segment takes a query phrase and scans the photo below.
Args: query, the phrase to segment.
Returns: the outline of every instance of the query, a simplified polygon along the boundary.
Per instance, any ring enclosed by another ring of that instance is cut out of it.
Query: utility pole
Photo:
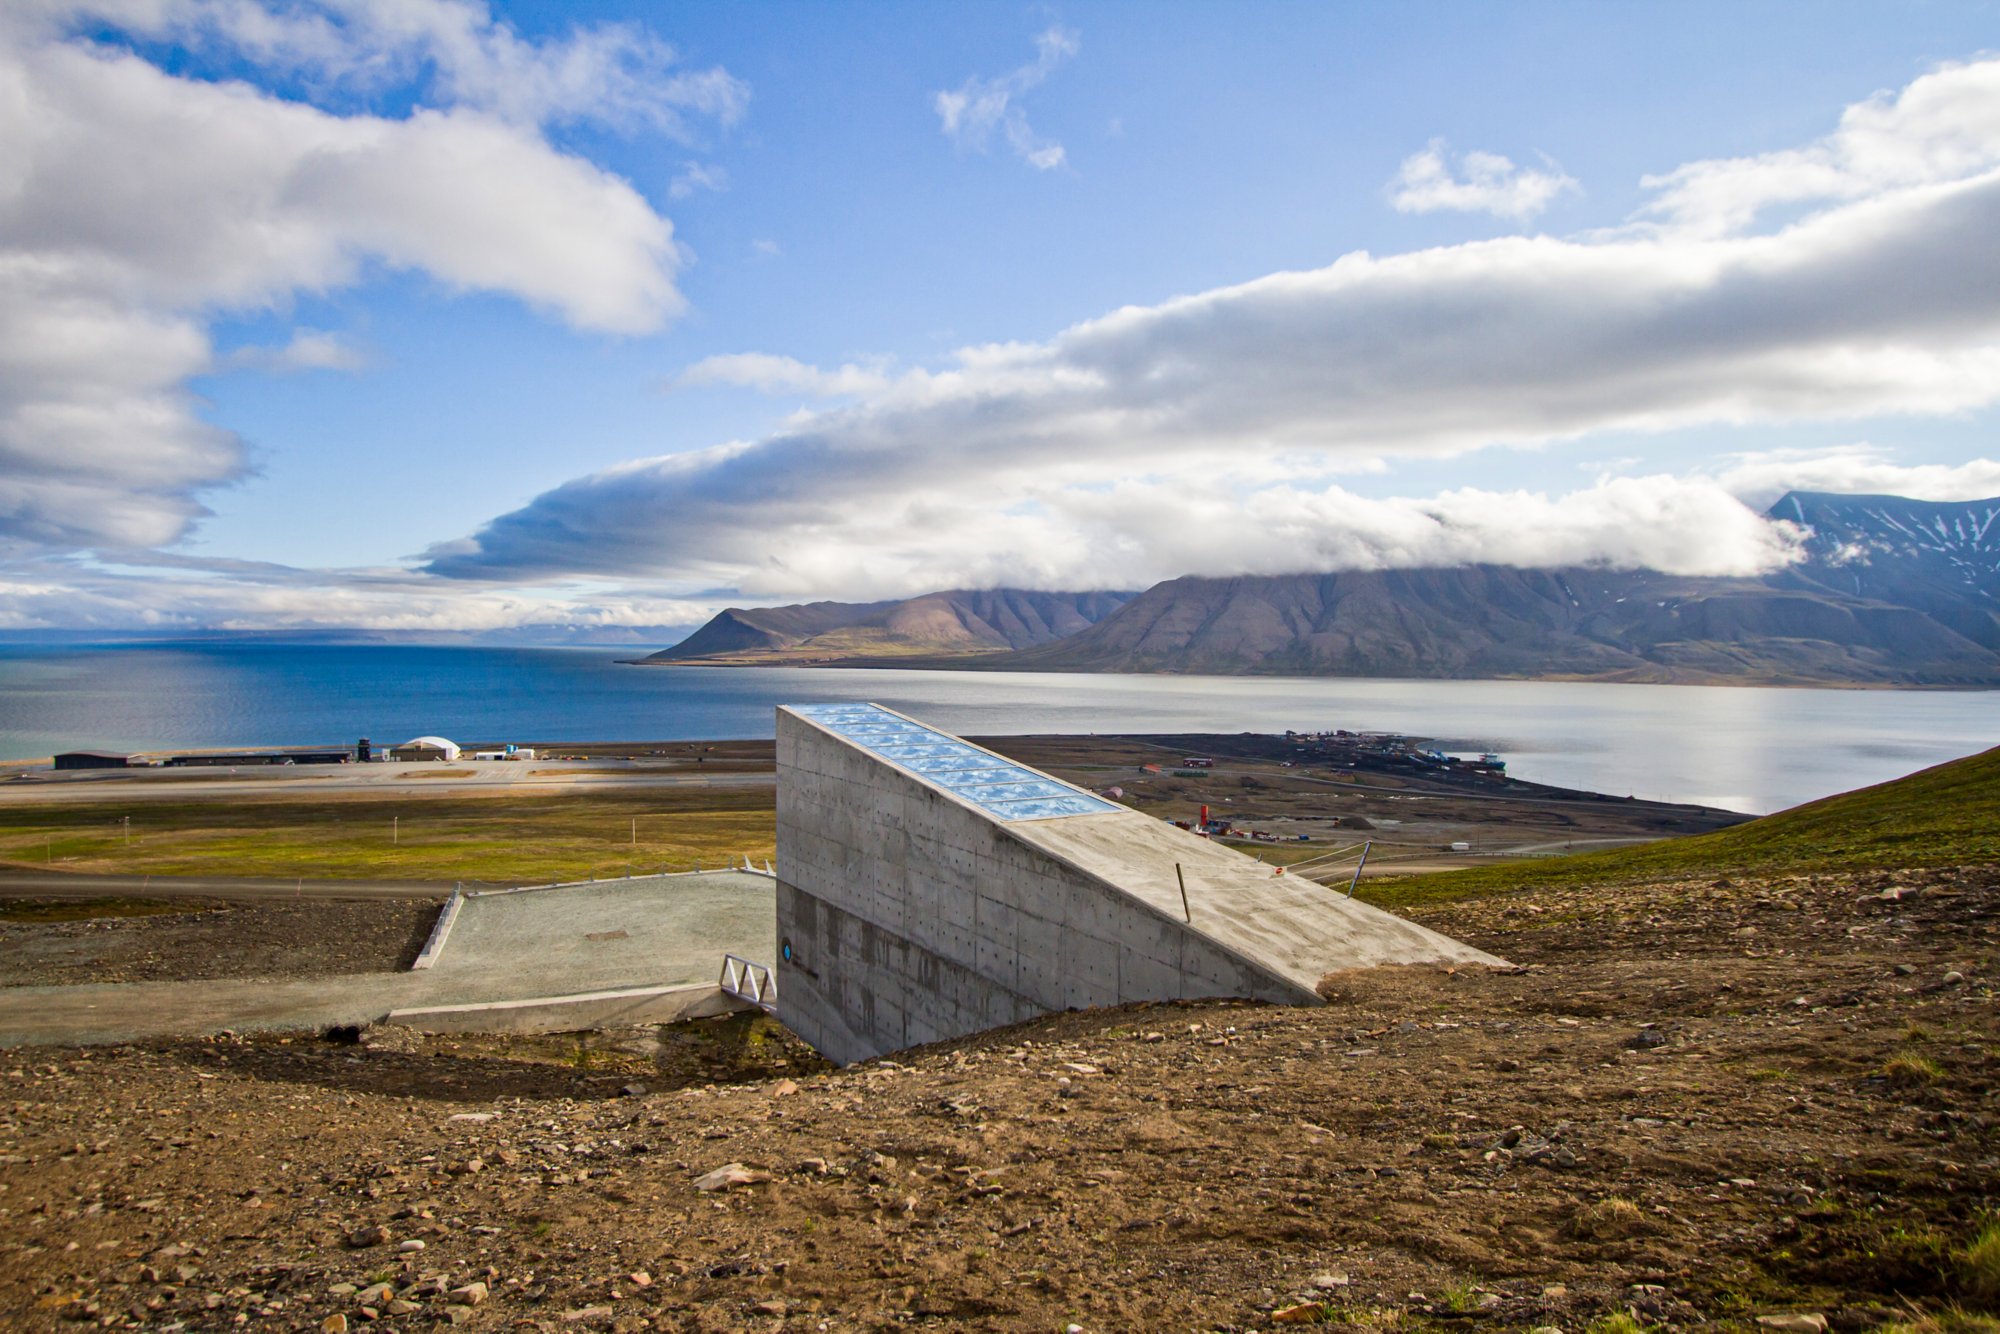
[[[1358,885],[1358,881],[1367,860],[1372,841],[1364,841],[1360,858],[1350,883],[1347,897],[1352,898]]]
[[[392,816],[392,844],[399,845],[399,816]]]
[[[631,846],[636,847],[636,816],[633,816],[631,826]]]

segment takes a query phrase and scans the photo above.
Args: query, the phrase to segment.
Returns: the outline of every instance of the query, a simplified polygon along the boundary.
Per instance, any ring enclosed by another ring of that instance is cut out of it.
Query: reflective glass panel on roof
[[[1111,804],[1090,796],[1079,793],[1069,796],[996,803],[978,802],[982,807],[1005,820],[1041,819],[1082,814],[1096,814],[1115,809]]]
[[[952,759],[974,763],[982,754],[974,748],[959,743],[937,742],[910,742],[898,737],[892,742],[881,742],[870,736],[869,745],[877,752],[900,763],[936,759]]]
[[[1020,771],[1014,768],[994,767],[990,756],[982,756],[983,767],[959,771],[955,775],[955,781],[963,787],[968,788],[977,785],[1003,783],[1020,780]]]
[[[793,712],[1004,821],[1114,812],[1119,807],[1052,778],[870,704],[790,705]]]
[[[1024,778],[1014,782],[969,784],[956,787],[960,793],[980,802],[1010,800],[1033,797],[1053,797],[1071,795],[1075,790],[1055,780]]]
[[[959,782],[958,775],[986,767],[990,761],[989,757],[974,752],[954,755],[935,755],[905,758],[895,757],[898,763],[916,772],[931,776],[953,775],[953,783]]]

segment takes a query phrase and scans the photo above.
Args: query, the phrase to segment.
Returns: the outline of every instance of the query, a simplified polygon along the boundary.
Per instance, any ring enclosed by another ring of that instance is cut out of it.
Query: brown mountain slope
[[[1242,673],[1446,678],[1542,676],[1644,681],[1844,682],[1889,685],[2000,685],[2000,656],[1916,609],[1810,589],[1780,589],[1758,581],[1680,578],[1653,573],[1475,567],[1168,581],[1135,598],[1116,614],[1064,640],[980,662],[981,667],[1011,670]]]
[[[999,589],[943,591],[905,600],[856,604],[828,602],[769,608],[729,608],[678,645],[642,660],[649,663],[729,662],[992,653],[1044,644],[1087,628],[1124,604],[1133,594],[1120,592],[1054,593]]]

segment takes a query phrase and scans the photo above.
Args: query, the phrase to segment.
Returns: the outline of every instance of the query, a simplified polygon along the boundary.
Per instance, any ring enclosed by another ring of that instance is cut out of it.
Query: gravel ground
[[[1386,970],[1329,977],[1318,1011],[1217,1003],[1070,1014],[832,1072],[760,1018],[568,1039],[444,1039],[373,1029],[356,1045],[313,1037],[11,1053],[0,1060],[0,1301],[22,1328],[421,1329],[445,1322],[476,1330],[1274,1330],[1310,1320],[1370,1330],[1583,1328],[1621,1311],[1646,1324],[1755,1327],[1758,1316],[1816,1315],[1841,1332],[1987,1301],[1958,1255],[1992,1208],[2000,1170],[2000,1032],[1992,990],[2000,869],[1667,884],[1517,896],[1427,913],[1427,921],[1527,966],[1517,973]]]
[[[38,922],[0,919],[0,987],[236,978],[315,977],[405,969],[421,950],[441,907],[436,901],[302,899],[297,902],[196,902],[176,911],[64,921]],[[17,900],[6,905],[11,911],[73,910],[76,905],[63,901]]]

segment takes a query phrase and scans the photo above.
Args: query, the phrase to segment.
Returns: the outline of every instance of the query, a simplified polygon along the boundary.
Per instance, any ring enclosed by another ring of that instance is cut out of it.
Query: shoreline
[[[219,783],[242,785],[268,781],[274,792],[302,782],[350,779],[337,785],[361,790],[371,778],[426,780],[426,790],[449,795],[472,784],[456,781],[479,775],[518,775],[532,785],[536,777],[586,776],[609,780],[591,786],[617,789],[620,770],[639,788],[648,776],[688,774],[705,778],[764,772],[762,755],[775,744],[759,737],[729,739],[562,742],[536,742],[535,747],[567,753],[528,760],[374,761],[331,764],[172,767],[152,762],[119,768],[52,771],[52,758],[0,761],[0,804],[53,788],[114,788],[135,782],[188,789],[189,800],[200,800],[201,789]],[[1009,744],[1086,745],[1125,743],[1156,747],[1164,753],[1197,749],[1225,757],[1271,759],[1271,754],[1253,756],[1245,751],[1273,751],[1291,742],[1286,734],[1268,732],[1076,733],[1032,732],[967,736],[971,742],[997,748]],[[1507,776],[1480,799],[1498,801],[1613,803],[1631,808],[1744,814],[1700,803],[1643,798]],[[187,747],[131,752],[134,760],[162,755],[233,754],[246,747]],[[1432,743],[1438,738],[1416,733],[1369,733],[1412,743]],[[1428,782],[1466,787],[1476,780],[1424,774]],[[253,748],[261,752],[316,749],[286,742]],[[1378,772],[1401,776],[1393,765]],[[618,765],[613,771],[591,765]],[[487,743],[467,743],[467,751]]]
[[[1927,693],[2000,691],[2000,682],[1903,682],[1776,676],[1733,676],[1678,672],[1624,672],[1596,675],[1543,674],[1504,676],[1392,676],[1340,673],[1311,674],[1253,671],[1234,672],[1154,670],[1097,670],[983,662],[1009,654],[972,654],[900,658],[868,657],[817,657],[755,659],[721,658],[669,660],[618,658],[613,665],[653,668],[703,668],[737,670],[780,669],[824,669],[946,671],[1003,675],[1041,674],[1092,678],[1215,679],[1315,682],[1380,681],[1414,684],[1460,683],[1691,686],[1715,688],[1790,689]]]

